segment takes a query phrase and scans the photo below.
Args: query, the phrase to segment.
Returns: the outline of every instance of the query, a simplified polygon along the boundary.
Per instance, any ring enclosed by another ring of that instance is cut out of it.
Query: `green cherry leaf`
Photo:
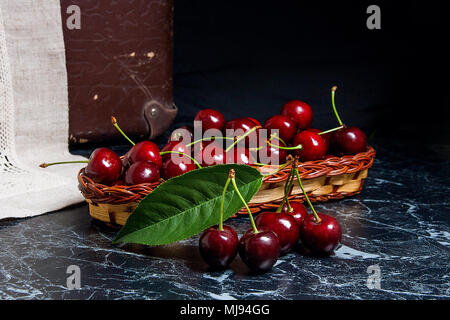
[[[234,169],[236,173],[236,181],[238,188],[244,198],[248,203],[261,186],[263,177],[258,170],[246,165],[229,164],[202,168],[171,179],[160,185],[140,202],[112,243],[134,243],[148,245],[159,245],[168,244],[188,238],[201,232],[207,228],[219,223],[220,207],[222,194],[230,170]],[[243,207],[243,204],[233,189],[229,187],[225,195],[224,220],[230,217]]]

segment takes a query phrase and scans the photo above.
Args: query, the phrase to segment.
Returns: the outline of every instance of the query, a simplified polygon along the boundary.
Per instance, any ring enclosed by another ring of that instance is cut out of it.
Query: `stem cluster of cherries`
[[[288,178],[285,184],[285,195],[282,202],[276,212],[264,212],[259,214],[254,221],[251,211],[236,186],[234,169],[230,171],[229,176],[224,188],[221,205],[219,224],[204,231],[199,240],[199,250],[204,261],[214,269],[224,269],[233,261],[238,252],[243,262],[254,272],[265,272],[270,270],[276,262],[279,256],[287,253],[293,249],[300,240],[305,248],[316,254],[327,255],[333,252],[340,243],[342,235],[341,227],[337,220],[332,216],[316,212],[303,187],[297,166],[297,159],[295,159]],[[248,211],[252,227],[239,240],[236,232],[232,227],[223,225],[223,218],[224,196],[231,180],[235,191]],[[305,206],[299,201],[289,201],[288,197],[293,188],[294,178],[296,178],[313,213],[309,215]]]

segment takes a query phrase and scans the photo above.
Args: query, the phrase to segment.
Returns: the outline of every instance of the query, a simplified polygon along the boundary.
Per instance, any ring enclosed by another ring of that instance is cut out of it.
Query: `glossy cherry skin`
[[[287,158],[289,154],[287,150],[282,149],[275,147],[280,145],[280,141],[277,139],[273,139],[270,141],[271,145],[267,144],[260,149],[257,153],[258,153],[258,160],[260,163],[276,165],[285,163]]]
[[[160,169],[162,165],[162,159],[160,155],[160,151],[157,145],[150,141],[143,141],[138,143],[134,146],[132,148],[129,152],[129,156],[130,164],[140,161],[149,161],[155,164]]]
[[[298,225],[299,226],[303,223],[304,219],[308,216],[308,213],[306,207],[301,203],[297,201],[290,201],[289,203],[293,211],[290,212],[286,203],[282,208],[282,212],[286,213],[290,215],[294,218]]]
[[[305,129],[309,128],[312,122],[313,118],[313,113],[311,107],[306,103],[302,101],[298,100],[294,100],[288,102],[282,107],[281,114],[290,117],[298,125],[299,129]]]
[[[283,141],[287,142],[291,140],[296,135],[297,131],[297,124],[287,116],[281,115],[275,115],[268,119],[265,123],[264,128],[268,130],[268,136],[270,136],[273,130],[278,130],[279,136]]]
[[[333,147],[341,154],[346,155],[355,154],[366,151],[367,145],[367,141],[366,136],[362,130],[357,127],[350,127],[348,128],[344,128],[335,132],[334,133],[332,140]]]
[[[128,185],[135,185],[145,183],[150,183],[157,182],[160,178],[160,170],[155,164],[148,161],[140,161],[134,163],[126,170],[125,175],[125,183]]]
[[[254,157],[253,156],[249,150],[249,149],[242,147],[234,147],[226,153],[226,163],[229,164],[251,164],[255,163]]]
[[[180,152],[189,155],[191,154],[190,150],[186,147],[184,143],[179,141],[169,141],[161,150],[161,152],[165,152],[169,151]],[[162,157],[163,161],[165,161],[173,156],[175,157],[179,157],[183,156],[178,153],[171,153],[167,154],[164,154]]]
[[[215,143],[209,143],[204,146],[200,152],[196,155],[195,159],[200,162],[203,167],[213,166],[216,165],[221,164],[225,164],[226,162],[226,154],[225,150]]]
[[[225,118],[224,117],[219,111],[212,109],[203,109],[197,113],[194,119],[194,121],[200,121],[202,125],[202,131],[205,132],[206,130],[213,129],[222,130],[224,126],[225,122]]]
[[[238,249],[239,254],[242,260],[249,268],[251,270],[255,272],[265,272],[270,270],[276,262],[280,254],[280,244],[277,236],[274,232],[262,230],[255,234],[251,228],[242,236],[239,242]]]
[[[281,212],[280,213],[272,212],[264,212],[257,215],[255,222],[258,230],[269,230],[274,232],[278,237],[280,245],[280,254],[284,254],[290,251],[299,240],[299,226],[295,220],[291,215]]]
[[[238,242],[239,242],[238,237],[234,229],[228,226],[224,225],[222,231],[216,226],[209,228],[203,232],[199,240],[199,251],[204,261],[213,268],[218,269],[225,269],[233,261],[237,254]]]
[[[132,149],[131,149],[123,156],[122,161],[122,166],[125,168],[129,167],[131,164],[130,154]]]
[[[110,184],[118,180],[121,174],[122,168],[122,162],[120,158],[116,153],[111,150],[107,148],[98,148],[93,151],[90,157],[89,161],[85,169],[86,175],[91,178],[94,182],[104,184]]]
[[[250,118],[240,118],[234,119],[226,122],[225,127],[225,135],[229,137],[238,137],[244,134],[248,131],[257,126],[258,126],[254,119]],[[254,131],[246,137],[246,139],[241,143],[245,143],[246,146],[249,146],[250,143],[253,143],[255,148],[258,143],[258,136],[257,131]]]
[[[240,130],[244,133],[248,131],[254,127],[258,125],[257,124],[254,119],[248,118],[237,118],[226,122],[225,126],[225,130]]]
[[[185,156],[181,156],[176,158],[171,158],[165,161],[164,162],[162,167],[161,172],[162,177],[166,180],[183,174],[196,169],[197,167],[193,161],[189,158]]]
[[[331,137],[331,133],[327,133],[329,134],[324,134],[320,135],[324,141],[325,142],[327,151],[329,150]],[[316,133],[317,135],[323,131],[316,128],[310,128],[306,130]]]
[[[125,185],[125,184],[124,180],[120,179],[118,180],[116,180],[113,184],[112,182],[111,186],[121,186]]]
[[[315,218],[312,214],[305,218],[300,228],[300,238],[304,246],[316,253],[325,254],[332,253],[340,243],[342,236],[341,226],[335,218],[325,214],[317,213],[321,220],[320,224],[316,222]]]
[[[186,144],[188,144],[193,141],[193,135],[194,137],[193,128],[190,126],[181,126],[173,131],[170,136],[168,140],[168,142],[173,141],[182,141]]]
[[[327,150],[326,145],[322,137],[315,133],[307,130],[305,130],[296,135],[294,139],[293,145],[296,146],[300,144],[304,147],[298,150],[295,150],[295,154],[299,157],[300,161],[310,161],[322,159],[325,155]]]
[[[261,124],[257,119],[249,117],[246,118],[248,119],[254,123],[255,125],[260,126],[261,126]]]

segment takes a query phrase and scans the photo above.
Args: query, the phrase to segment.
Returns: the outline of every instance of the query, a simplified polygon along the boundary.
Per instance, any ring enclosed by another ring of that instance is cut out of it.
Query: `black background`
[[[327,129],[337,125],[330,103],[330,87],[338,84],[337,105],[344,123],[362,127],[369,137],[395,147],[399,144],[437,156],[441,150],[432,149],[434,144],[446,144],[450,135],[447,124],[450,100],[447,74],[449,51],[444,45],[448,38],[444,2],[434,1],[237,1],[174,0],[174,99],[180,110],[174,126],[191,123],[196,112],[203,108],[214,108],[223,112],[227,119],[245,116],[251,116],[262,121],[277,113],[285,102],[292,99],[304,100],[312,106],[315,113],[313,127]],[[369,30],[366,26],[367,6],[377,4],[381,10],[381,30]]]

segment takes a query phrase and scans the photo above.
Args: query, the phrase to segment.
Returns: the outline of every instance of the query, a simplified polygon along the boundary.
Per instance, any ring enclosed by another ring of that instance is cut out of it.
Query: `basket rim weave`
[[[90,200],[95,203],[116,204],[137,203],[150,193],[164,181],[163,179],[154,183],[149,183],[127,186],[123,185],[109,186],[97,183],[87,176],[83,167],[78,174],[79,189],[86,200]],[[301,179],[311,179],[324,176],[329,177],[358,172],[369,168],[372,166],[376,153],[373,147],[368,146],[366,151],[353,155],[346,155],[341,157],[335,156],[330,156],[325,159],[315,161],[301,162],[298,163],[299,174]],[[290,164],[279,171],[264,178],[262,183],[278,183],[286,180],[291,168]],[[261,171],[261,167],[254,166],[257,168]]]

